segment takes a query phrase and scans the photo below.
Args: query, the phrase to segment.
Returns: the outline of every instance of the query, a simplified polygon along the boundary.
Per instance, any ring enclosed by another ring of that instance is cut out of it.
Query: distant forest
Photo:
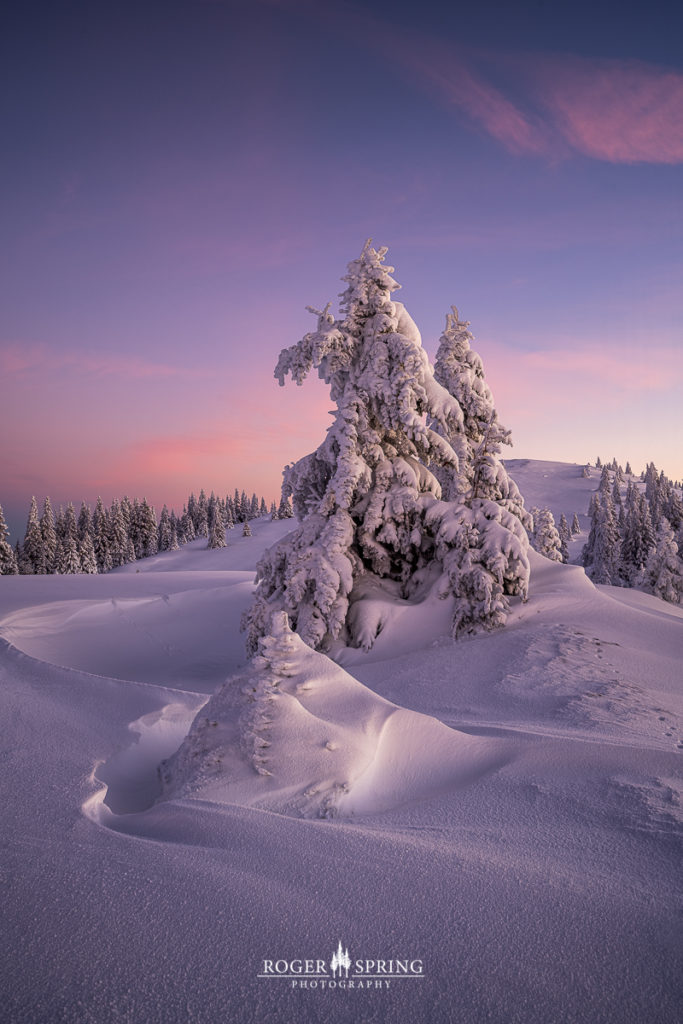
[[[226,547],[226,531],[240,524],[245,535],[250,535],[249,521],[260,517],[289,518],[294,514],[288,500],[268,506],[264,498],[253,494],[250,499],[244,490],[235,489],[234,494],[221,499],[212,492],[209,498],[202,488],[198,498],[192,492],[179,517],[164,504],[158,521],[154,507],[144,499],[115,498],[107,509],[99,496],[94,510],[84,501],[77,516],[72,502],[54,514],[49,497],[45,498],[40,515],[35,496],[31,500],[25,536],[14,548],[7,541],[8,532],[0,506],[0,575],[90,574],[101,573],[164,551],[178,550],[180,546],[199,537],[207,538],[207,548]]]

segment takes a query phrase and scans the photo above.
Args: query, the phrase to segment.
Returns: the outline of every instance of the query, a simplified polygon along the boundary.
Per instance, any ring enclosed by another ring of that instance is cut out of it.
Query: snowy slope
[[[229,534],[227,550],[205,551],[201,542],[102,577],[3,578],[0,582],[0,680],[3,926],[0,978],[4,1019],[14,1022],[342,1021],[443,1022],[670,1024],[681,1019],[681,808],[683,611],[645,595],[592,586],[581,569],[532,557],[531,600],[514,606],[507,629],[455,643],[446,636],[439,607],[402,607],[389,618],[371,653],[343,651],[341,667],[297,644],[246,670],[236,622],[250,598],[253,568],[260,551],[290,525],[257,523],[252,539]],[[420,958],[424,974],[375,987],[303,988],[296,978],[260,977],[266,959],[324,958],[327,967],[340,939],[355,959]],[[529,504],[549,504],[555,514],[583,513],[598,479],[581,480],[579,466],[508,463]],[[206,698],[231,673],[253,682],[278,669],[282,689],[268,747],[249,746],[242,699],[230,688]],[[234,759],[231,773],[213,771],[220,746]],[[181,744],[197,714],[205,740]],[[171,766],[163,795],[155,767],[162,758]],[[336,818],[312,818],[332,794]],[[229,734],[243,730],[246,752],[240,759]],[[269,776],[249,768],[248,758],[261,758]]]

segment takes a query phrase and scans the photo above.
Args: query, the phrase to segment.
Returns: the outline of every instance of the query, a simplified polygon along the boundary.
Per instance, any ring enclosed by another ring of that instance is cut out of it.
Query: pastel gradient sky
[[[470,321],[502,421],[513,431],[513,456],[582,462],[615,456],[640,470],[649,459],[674,478],[683,478],[683,16],[679,3],[459,3],[320,0],[180,0],[98,3],[11,4],[1,34],[0,401],[2,436],[0,499],[14,533],[24,528],[29,496],[50,494],[54,504],[127,494],[180,507],[191,488],[231,492],[236,485],[275,498],[283,465],[317,446],[328,423],[329,398],[318,380],[280,389],[272,375],[279,351],[314,326],[304,307],[337,300],[341,276],[368,236],[386,246],[406,303],[433,357],[451,303]]]

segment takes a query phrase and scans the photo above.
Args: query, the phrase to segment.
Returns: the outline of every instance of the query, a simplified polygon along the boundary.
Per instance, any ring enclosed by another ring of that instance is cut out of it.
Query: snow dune
[[[285,613],[274,615],[273,634],[247,674],[229,679],[202,709],[180,749],[163,767],[165,797],[187,797],[259,807],[305,817],[329,817],[374,813],[471,782],[504,763],[509,744],[501,740],[477,738],[453,730],[431,717],[405,710],[377,696],[325,656],[311,650],[289,629]]]

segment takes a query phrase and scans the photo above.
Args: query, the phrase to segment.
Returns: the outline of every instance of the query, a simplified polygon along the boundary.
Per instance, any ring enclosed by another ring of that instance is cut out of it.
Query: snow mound
[[[161,764],[162,799],[189,798],[258,807],[297,817],[333,817],[375,813],[472,783],[510,759],[508,741],[466,735],[428,716],[401,708],[378,696],[324,655],[313,651],[289,627],[286,613],[275,614],[271,635],[261,641],[261,654],[253,658],[246,673],[228,679],[195,719],[189,733],[176,754]]]

